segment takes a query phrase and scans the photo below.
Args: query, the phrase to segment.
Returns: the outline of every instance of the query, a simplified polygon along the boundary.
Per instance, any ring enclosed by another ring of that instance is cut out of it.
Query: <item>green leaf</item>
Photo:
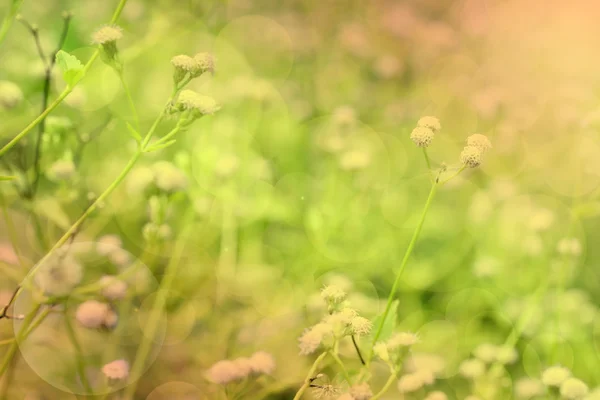
[[[56,62],[58,66],[63,72],[63,78],[69,87],[72,87],[83,78],[84,71],[84,65],[74,56],[62,50],[59,50],[56,55]]]
[[[392,304],[389,312],[383,325],[378,341],[384,341],[388,339],[393,333],[396,327],[397,321],[397,313],[399,304],[399,300],[395,300]],[[372,335],[375,335],[380,326],[383,315],[383,314],[376,316],[372,322],[373,328]]]
[[[129,132],[131,135],[138,143],[142,141],[142,137],[141,136],[133,126],[128,122],[126,122],[127,127]]]
[[[167,142],[160,144],[155,145],[150,147],[145,150],[145,152],[152,152],[160,150],[168,147],[174,144],[177,141],[174,139]]]
[[[0,181],[10,181],[16,179],[16,177],[14,176],[1,176],[0,174]]]

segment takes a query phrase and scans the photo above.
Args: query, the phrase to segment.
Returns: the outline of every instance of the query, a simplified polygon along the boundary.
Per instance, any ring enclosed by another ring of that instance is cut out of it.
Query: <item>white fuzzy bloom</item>
[[[114,276],[107,276],[102,276],[99,282],[102,287],[101,292],[102,296],[111,301],[119,300],[123,299],[126,295],[127,288],[127,284],[123,281]]]
[[[260,351],[253,354],[250,358],[250,366],[253,373],[258,374],[263,374],[268,375],[272,374],[275,369],[276,365],[274,357],[270,354],[264,351]]]
[[[443,392],[439,391],[435,391],[430,393],[429,393],[425,399],[426,400],[448,400],[448,399],[447,395]]]
[[[553,366],[546,369],[542,374],[541,380],[544,385],[552,387],[558,387],[570,377],[572,373],[568,369],[561,366]]]
[[[512,347],[506,346],[501,346],[497,349],[496,356],[496,361],[504,365],[511,364],[515,362],[518,358],[518,354],[516,350]]]
[[[120,359],[111,362],[103,366],[102,369],[103,374],[110,380],[117,380],[121,381],[126,380],[129,376],[129,366],[128,362],[122,359]]]
[[[234,361],[228,360],[223,360],[216,363],[206,372],[207,379],[214,383],[224,385],[237,380],[245,378],[249,373],[252,370],[239,360]]]
[[[389,350],[397,349],[403,347],[409,347],[419,343],[419,339],[417,335],[413,333],[409,332],[400,332],[393,335],[387,342],[387,346]]]
[[[420,389],[424,386],[424,382],[420,376],[416,374],[408,374],[401,377],[398,383],[398,388],[400,392],[404,393],[408,393],[416,391]]]
[[[485,363],[491,363],[495,361],[497,356],[498,350],[498,346],[493,344],[485,343],[476,347],[474,351],[474,356]]]
[[[103,256],[107,256],[112,253],[121,249],[122,247],[122,242],[121,238],[117,235],[111,234],[101,236],[97,241],[96,246],[96,252]]]
[[[546,391],[541,381],[537,379],[529,378],[520,378],[515,384],[515,396],[520,399],[529,399],[534,398],[538,396],[542,396]]]
[[[177,104],[181,110],[189,110],[198,112],[199,116],[206,115],[211,115],[221,109],[220,105],[212,98],[208,96],[201,95],[191,90],[182,90],[177,100]]]
[[[567,378],[560,386],[560,390],[561,396],[566,399],[573,400],[577,400],[581,399],[588,394],[589,390],[587,385],[582,381],[578,379],[574,378]]]
[[[486,152],[492,148],[492,145],[490,141],[485,135],[479,134],[473,134],[467,138],[467,146],[472,146],[478,148],[482,153],[482,154]]]
[[[123,267],[128,265],[131,261],[131,255],[125,250],[121,248],[120,249],[116,249],[108,254],[108,259],[114,264],[119,267]]]
[[[42,291],[48,295],[55,296],[64,296],[69,294],[73,288],[80,283],[83,275],[83,270],[81,264],[70,254],[63,249],[59,249],[49,256],[39,267],[34,276],[34,281]]]
[[[171,163],[167,161],[158,161],[152,167],[155,178],[155,184],[159,189],[169,193],[185,190],[187,186],[187,178],[184,173]]]
[[[360,383],[362,384],[357,384],[352,386],[350,389],[350,395],[356,400],[369,400],[373,395],[373,393],[368,383]]]
[[[340,304],[346,299],[346,295],[345,291],[338,287],[334,285],[329,285],[324,287],[321,291],[321,296],[326,302],[331,303]]]
[[[350,322],[351,334],[358,336],[362,336],[366,335],[370,333],[372,328],[372,322],[366,318],[358,316],[355,316]]]
[[[0,81],[0,109],[10,109],[15,107],[22,102],[23,98],[23,94],[20,88],[15,83],[8,81]]]
[[[300,354],[305,355],[311,354],[318,349],[326,335],[331,331],[331,327],[323,323],[319,323],[311,328],[306,330],[302,336],[299,339]]]
[[[439,119],[435,117],[431,116],[425,116],[421,118],[420,118],[418,122],[417,123],[417,127],[422,127],[427,128],[436,133],[441,129],[441,125]]]
[[[110,308],[106,303],[102,303],[94,300],[88,300],[78,306],[75,316],[77,321],[84,327],[91,329],[97,329],[104,326],[106,318],[109,312]]]
[[[206,52],[202,52],[196,54],[193,58],[196,67],[195,74],[200,75],[206,72],[214,73],[215,69],[215,57],[210,53]]]
[[[191,57],[187,55],[178,55],[171,58],[171,63],[175,68],[180,69],[186,72],[191,72],[196,70],[197,64],[195,60]]]
[[[444,370],[446,366],[446,362],[443,357],[436,354],[424,353],[413,353],[406,361],[406,366],[408,371],[412,372],[419,371],[428,371],[436,375],[440,375]]]
[[[104,45],[111,42],[115,42],[120,39],[121,39],[123,35],[123,31],[121,27],[114,25],[106,25],[97,30],[92,36],[92,43],[97,44]]]
[[[481,377],[485,372],[486,368],[484,362],[478,359],[469,359],[462,362],[459,367],[459,373],[464,377],[468,379],[475,379]]]
[[[461,163],[470,168],[474,168],[479,166],[482,161],[482,151],[478,148],[474,146],[466,146],[463,150],[460,155],[460,159]]]
[[[425,127],[417,127],[412,130],[410,137],[415,144],[420,147],[428,147],[431,143],[436,133],[432,129]]]
[[[71,179],[75,174],[76,168],[72,160],[68,159],[62,159],[54,162],[49,168],[46,174],[49,179],[55,182],[65,181]]]

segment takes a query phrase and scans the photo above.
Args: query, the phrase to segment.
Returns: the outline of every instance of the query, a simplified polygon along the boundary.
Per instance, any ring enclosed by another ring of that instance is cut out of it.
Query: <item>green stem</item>
[[[292,400],[300,400],[305,391],[309,388],[310,384],[310,379],[314,377],[318,368],[320,364],[324,359],[327,356],[328,352],[323,352],[314,362],[306,377],[304,382]]]
[[[437,181],[439,177],[432,183],[430,192],[422,212],[420,219],[405,253],[388,298],[385,310],[375,334],[372,342],[370,354],[367,360],[367,365],[369,365],[373,355],[373,348],[382,333],[383,327],[389,313],[400,282],[400,279],[415,246],[425,220],[427,214],[437,191],[438,185]]]
[[[339,357],[337,353],[337,350],[333,350],[335,351],[330,352],[331,356],[340,367],[344,376],[344,378],[350,386],[352,383],[350,377],[342,361]]]
[[[45,110],[20,132],[8,143],[0,149],[0,156],[4,155],[9,150],[19,141],[24,137],[43,120],[72,92],[76,85],[69,85],[59,95]],[[101,50],[98,47],[92,55],[90,59],[84,66],[83,71],[83,77],[87,73],[99,55]],[[127,1],[128,0],[121,0],[111,19],[111,23],[115,23],[119,17]]]
[[[375,400],[379,399],[387,392],[397,379],[398,372],[392,369],[390,375],[388,379],[380,391],[373,396],[370,400]]]
[[[11,345],[8,350],[0,366],[0,377],[2,377],[5,373],[17,351],[19,344],[29,333],[28,328],[34,319],[40,309],[40,305],[37,305],[32,312],[27,315],[24,320],[19,331],[15,337],[15,341]]]
[[[461,173],[466,169],[466,165],[464,165],[452,175],[448,178],[439,183],[441,184],[439,185],[443,185],[457,176]]]
[[[65,324],[68,336],[75,350],[76,366],[79,375],[84,388],[88,394],[92,394],[93,392],[86,375],[85,368],[85,364],[83,358],[83,353],[81,347],[79,343],[74,329],[69,318],[69,316],[65,311],[64,316]]]
[[[124,78],[123,70],[121,69],[118,73],[119,78],[122,86],[125,92],[128,102],[130,110],[132,113],[134,120],[135,124],[135,128],[139,131],[140,127],[139,123],[139,119],[135,105],[131,93],[127,84]]]
[[[184,228],[176,244],[171,258],[167,266],[164,276],[156,293],[156,298],[152,307],[146,326],[143,327],[145,333],[140,344],[134,361],[132,366],[130,375],[132,379],[136,379],[141,376],[160,322],[162,313],[165,309],[166,302],[176,277],[180,264],[180,260],[190,232],[192,224],[188,223]],[[123,396],[123,400],[133,400],[137,385],[137,380],[133,380],[127,387]],[[190,207],[184,220],[189,221],[192,219],[192,210]]]

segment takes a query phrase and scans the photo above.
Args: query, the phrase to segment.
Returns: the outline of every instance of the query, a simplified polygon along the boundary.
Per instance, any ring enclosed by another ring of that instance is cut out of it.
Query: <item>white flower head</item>
[[[495,361],[497,356],[498,350],[498,346],[488,343],[483,343],[475,348],[474,352],[474,356],[485,363],[491,363]]]
[[[99,302],[95,300],[88,300],[78,306],[75,316],[77,321],[84,327],[91,329],[98,329],[104,326],[110,308],[108,304]]]
[[[475,168],[479,166],[482,161],[482,157],[483,153],[480,149],[474,146],[465,146],[460,155],[460,159],[461,163],[470,168]]]
[[[99,281],[99,283],[102,287],[101,292],[102,296],[111,301],[120,300],[125,298],[127,290],[127,284],[123,281],[114,276],[107,275],[102,277]]]
[[[126,380],[129,376],[129,372],[130,370],[128,362],[122,359],[120,359],[111,362],[103,366],[102,369],[103,374],[110,380],[118,381],[122,381]]]
[[[529,378],[522,378],[515,382],[515,396],[520,399],[529,399],[534,398],[538,396],[542,396],[546,391],[541,381],[537,379]]]
[[[362,384],[357,384],[353,385],[350,389],[350,393],[352,397],[356,400],[369,400],[373,395],[373,393],[368,383],[360,383]]]
[[[387,346],[389,350],[392,350],[404,347],[410,347],[418,343],[419,343],[419,337],[415,333],[409,332],[400,332],[393,335],[387,342]]]
[[[107,256],[112,253],[121,249],[122,249],[122,242],[121,238],[117,235],[113,234],[107,234],[99,238],[96,244],[96,252],[103,256]]]
[[[115,42],[123,37],[123,32],[122,28],[116,25],[105,25],[93,33],[92,38],[92,42],[95,44],[103,45],[107,44],[111,42]]]
[[[561,366],[553,366],[546,369],[542,374],[541,380],[544,385],[551,387],[558,387],[570,377],[572,373],[568,369]]]
[[[428,128],[434,132],[435,133],[436,133],[441,129],[441,125],[439,119],[435,117],[431,116],[425,116],[421,118],[420,118],[418,122],[417,123],[417,127],[421,127]]]
[[[476,359],[469,359],[462,362],[459,367],[459,373],[464,377],[468,379],[476,379],[480,377],[485,373],[486,367],[483,361],[479,359],[475,358]]]
[[[221,107],[212,97],[201,95],[191,90],[182,90],[178,98],[176,105],[180,111],[191,111],[196,118],[206,115],[211,115],[217,112]]]
[[[0,83],[0,109],[11,109],[15,107],[21,103],[23,99],[23,93],[19,87],[15,83],[8,81],[2,80]]]
[[[419,147],[428,147],[431,143],[436,133],[431,129],[427,127],[420,127],[420,126],[413,129],[410,136],[411,140]]]
[[[400,392],[405,393],[415,392],[423,387],[425,383],[423,382],[422,377],[416,374],[412,373],[408,374],[402,376],[398,382],[398,388]]]
[[[492,148],[492,145],[490,141],[485,135],[479,134],[473,134],[467,138],[467,146],[472,146],[478,148],[482,153],[483,154]]]
[[[560,386],[560,393],[563,398],[571,400],[577,400],[581,399],[588,394],[589,390],[587,385],[582,381],[578,379],[574,378],[567,378]]]
[[[219,361],[210,367],[206,374],[207,379],[216,384],[225,385],[231,382],[246,378],[252,369],[242,361],[244,360],[237,359],[236,361],[224,360]]]
[[[276,365],[274,357],[270,354],[264,351],[260,351],[253,354],[250,358],[250,366],[253,373],[258,374],[263,374],[268,375],[272,374],[275,369]]]

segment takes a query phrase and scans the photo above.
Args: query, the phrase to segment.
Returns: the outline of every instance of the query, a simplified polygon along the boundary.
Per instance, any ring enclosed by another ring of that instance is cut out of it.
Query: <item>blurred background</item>
[[[122,330],[79,333],[89,364],[102,365],[106,346],[130,359],[142,337],[149,303],[170,261],[180,265],[149,355],[137,385],[137,399],[172,399],[177,390],[197,399],[220,399],[221,391],[202,376],[218,360],[268,350],[278,363],[272,377],[244,398],[291,399],[313,361],[299,354],[296,338],[323,313],[318,290],[332,282],[347,290],[352,305],[370,320],[382,311],[404,252],[419,219],[430,185],[423,154],[408,137],[421,116],[437,116],[443,126],[428,150],[434,167],[457,165],[467,135],[485,133],[494,144],[480,168],[466,171],[440,190],[426,220],[421,237],[401,280],[398,311],[399,328],[419,332],[421,340],[413,352],[443,358],[444,372],[436,384],[452,399],[464,399],[472,389],[458,373],[459,364],[481,343],[503,344],[521,318],[517,361],[506,366],[509,387],[521,377],[538,377],[547,365],[562,364],[592,387],[599,384],[599,277],[600,155],[600,59],[598,52],[600,7],[595,1],[517,0],[296,1],[128,0],[118,23],[124,30],[118,46],[143,133],[164,107],[173,87],[171,58],[179,54],[213,53],[217,70],[192,81],[190,88],[216,99],[223,108],[213,116],[203,118],[179,135],[175,146],[145,155],[121,185],[85,223],[72,244],[83,248],[107,241],[119,248],[118,258],[84,261],[86,284],[132,260],[143,262],[148,288],[127,295],[133,307]],[[32,133],[0,159],[2,174],[18,176],[17,182],[0,182],[4,214],[0,226],[0,299],[5,302],[30,269],[120,172],[136,149],[125,124],[135,121],[116,73],[99,60],[65,101],[45,120],[36,195],[28,195],[38,134]],[[47,319],[21,348],[9,376],[3,375],[6,399],[72,399],[80,384],[73,377],[73,358],[60,313]],[[7,142],[40,113],[45,71],[32,35],[22,22],[14,21],[0,47],[0,141]],[[60,40],[64,11],[73,12],[63,49],[86,63],[93,51],[91,33],[111,20],[117,1],[24,0],[19,12],[27,22],[38,26],[41,47],[49,54]],[[49,98],[53,100],[65,86],[61,72],[55,67]],[[13,321],[0,320],[0,342],[13,336]],[[382,385],[386,378],[383,366],[374,375],[373,386]],[[160,124],[157,137],[171,130],[174,120]],[[15,314],[26,313],[26,300],[15,304]],[[177,240],[188,225],[192,233],[186,241]],[[2,17],[10,11],[6,0],[0,6]],[[512,388],[498,398],[513,398]],[[399,398],[394,387],[387,398]],[[352,357],[352,347],[341,352]]]

